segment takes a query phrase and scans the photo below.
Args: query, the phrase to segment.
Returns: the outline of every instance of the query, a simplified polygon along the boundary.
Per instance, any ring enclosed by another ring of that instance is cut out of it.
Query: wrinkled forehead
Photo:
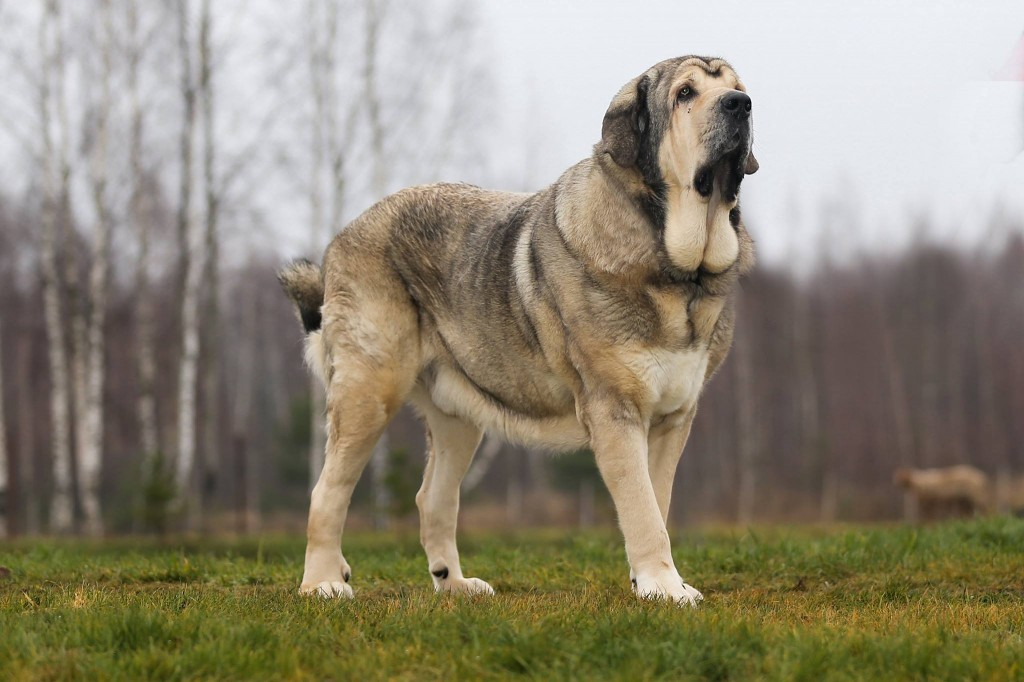
[[[675,91],[687,84],[701,92],[714,88],[725,88],[746,91],[743,85],[733,68],[725,60],[714,58],[689,57],[682,60],[677,64],[667,80],[671,90]]]

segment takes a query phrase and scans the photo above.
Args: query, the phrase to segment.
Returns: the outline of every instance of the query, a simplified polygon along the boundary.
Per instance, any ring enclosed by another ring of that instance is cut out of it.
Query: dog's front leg
[[[625,541],[627,556],[634,575],[636,594],[646,598],[663,598],[691,605],[695,604],[694,596],[685,586],[673,563],[669,538],[649,473],[647,428],[636,406],[626,399],[603,398],[589,403],[584,411],[584,419],[590,434],[591,443],[601,475],[613,499]]]

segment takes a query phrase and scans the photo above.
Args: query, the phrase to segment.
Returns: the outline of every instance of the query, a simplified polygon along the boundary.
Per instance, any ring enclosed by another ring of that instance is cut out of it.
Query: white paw
[[[664,600],[672,601],[680,605],[696,606],[699,601],[703,600],[703,595],[694,588],[683,582],[676,572],[670,572],[666,571],[660,575],[637,575],[633,581],[633,590],[641,599]]]
[[[688,584],[684,582],[682,584],[684,589],[690,596],[695,604],[703,601],[704,597],[702,593],[695,588]]]
[[[300,589],[300,594],[313,595],[325,598],[343,598],[350,599],[354,598],[354,593],[351,587],[346,582],[340,581],[325,581],[312,585],[303,585]]]
[[[439,593],[446,592],[454,594],[472,595],[481,594],[491,595],[495,594],[494,589],[486,582],[477,578],[450,578],[443,579],[435,579],[435,591]]]

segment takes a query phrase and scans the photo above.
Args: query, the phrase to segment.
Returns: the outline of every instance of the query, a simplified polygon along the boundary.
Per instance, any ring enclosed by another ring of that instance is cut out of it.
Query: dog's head
[[[620,167],[637,169],[652,192],[662,195],[666,185],[687,188],[692,186],[701,197],[708,199],[718,189],[724,202],[735,202],[742,177],[759,169],[752,152],[752,103],[736,73],[728,63],[721,59],[689,56],[661,62],[623,87],[611,103],[604,118],[598,152],[607,153]]]

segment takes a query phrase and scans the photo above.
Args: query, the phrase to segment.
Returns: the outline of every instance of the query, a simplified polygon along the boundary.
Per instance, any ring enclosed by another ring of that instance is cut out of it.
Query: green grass
[[[346,555],[354,569],[355,602],[302,598],[296,592],[303,552],[302,538],[168,544],[122,539],[99,544],[51,541],[0,545],[0,611],[0,679],[285,679],[463,679],[523,677],[535,679],[766,679],[803,680],[892,679],[1019,680],[1024,678],[1024,520],[991,519],[922,528],[774,529],[696,534],[676,538],[675,553],[681,573],[705,593],[706,601],[696,610],[640,601],[631,596],[621,541],[613,533],[546,532],[511,536],[471,535],[461,541],[465,573],[489,580],[499,593],[495,598],[434,596],[416,537],[357,536],[346,541]]]

